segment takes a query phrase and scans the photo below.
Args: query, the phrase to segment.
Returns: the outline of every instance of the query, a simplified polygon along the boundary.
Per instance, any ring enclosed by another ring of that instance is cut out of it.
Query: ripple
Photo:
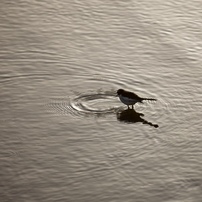
[[[99,89],[95,91],[86,93],[75,92],[68,97],[61,97],[53,98],[48,101],[48,110],[55,112],[62,115],[68,115],[84,117],[96,116],[99,117],[108,115],[113,114],[116,116],[118,112],[122,109],[127,108],[119,100],[116,96],[115,98],[117,88],[116,90],[112,89],[113,90],[104,91],[103,89]],[[159,117],[168,113],[171,109],[171,104],[160,98],[157,102],[147,101],[142,104],[135,104],[135,108],[138,112],[142,112],[146,115],[152,114],[157,122]],[[167,113],[164,112],[167,111]]]
[[[76,95],[72,98],[56,98],[51,100],[48,105],[49,109],[52,110],[56,111],[57,113],[66,115],[70,114],[76,116],[86,116],[84,117],[93,116],[103,116],[111,114],[115,114],[118,109],[117,107],[114,107],[115,92],[113,91],[109,91],[101,92],[101,90],[97,90],[99,91],[95,93],[80,94]]]

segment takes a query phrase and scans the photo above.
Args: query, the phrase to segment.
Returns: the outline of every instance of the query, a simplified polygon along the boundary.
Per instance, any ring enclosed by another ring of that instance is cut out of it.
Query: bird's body
[[[133,109],[133,105],[137,103],[138,102],[142,103],[143,100],[147,100],[156,101],[156,99],[148,98],[142,98],[140,97],[136,94],[132,92],[126,91],[122,89],[119,89],[117,92],[117,96],[118,94],[120,101],[121,99],[121,102],[128,106],[128,109],[131,104]]]

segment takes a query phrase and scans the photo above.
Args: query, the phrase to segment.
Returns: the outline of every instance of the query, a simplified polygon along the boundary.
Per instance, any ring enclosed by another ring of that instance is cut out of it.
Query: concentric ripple
[[[116,100],[115,95],[115,91],[111,90],[113,91],[109,91],[103,92],[99,91],[95,93],[79,94],[71,98],[56,98],[51,100],[48,105],[48,108],[60,114],[68,115],[69,114],[76,116],[85,116],[85,117],[94,115],[95,116],[103,116],[111,114],[115,114],[118,109],[118,108],[114,106],[115,100]]]

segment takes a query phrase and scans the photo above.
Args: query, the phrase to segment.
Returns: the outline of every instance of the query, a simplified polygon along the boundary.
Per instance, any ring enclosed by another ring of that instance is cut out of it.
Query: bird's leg
[[[130,109],[129,106],[130,105],[127,105],[128,109]]]
[[[134,105],[132,105],[132,109],[134,109]]]

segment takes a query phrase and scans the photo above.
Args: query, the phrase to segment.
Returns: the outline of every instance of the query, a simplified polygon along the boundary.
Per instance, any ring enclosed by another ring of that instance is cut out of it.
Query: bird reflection
[[[149,122],[142,118],[143,115],[144,117],[144,114],[143,113],[139,113],[137,112],[133,109],[128,109],[121,111],[117,112],[117,118],[118,120],[123,122],[130,123],[142,122],[143,124],[147,124],[156,128],[159,126],[156,124],[152,124],[154,123]]]

